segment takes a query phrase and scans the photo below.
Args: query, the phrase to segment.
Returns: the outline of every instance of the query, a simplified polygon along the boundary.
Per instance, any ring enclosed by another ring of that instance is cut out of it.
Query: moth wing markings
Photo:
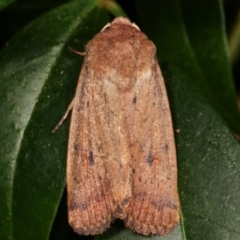
[[[106,167],[104,163],[105,159],[105,156],[102,151],[100,142],[101,136],[101,132],[98,125],[99,123],[94,107],[94,98],[98,94],[91,84],[92,80],[91,75],[87,69],[86,63],[84,63],[80,76],[75,97],[74,107],[73,105],[68,148],[67,167],[67,181],[68,205],[69,223],[77,233],[87,235],[91,234],[92,235],[102,233],[110,224],[113,219],[113,199]]]
[[[135,86],[135,96],[129,118],[129,125],[131,130],[131,152],[133,156],[133,173],[132,194],[125,223],[127,226],[140,233],[146,235],[150,234],[167,235],[179,221],[179,202],[177,190],[176,153],[169,105],[166,92],[163,78],[159,67],[155,59],[153,66],[149,66],[148,70],[152,68],[152,73],[150,79],[146,73],[146,79],[139,77]]]
[[[126,216],[126,211],[131,195],[131,164],[130,160],[131,158],[129,150],[129,135],[126,123],[122,100],[122,96],[116,84],[103,76],[100,82],[96,82],[94,88],[101,88],[97,91],[102,93],[102,95],[98,95],[96,101],[102,104],[96,104],[96,112],[99,113],[99,117],[101,124],[99,125],[102,133],[102,143],[105,155],[106,155],[105,164],[108,174],[113,196],[114,208],[114,214],[115,218],[122,218]]]

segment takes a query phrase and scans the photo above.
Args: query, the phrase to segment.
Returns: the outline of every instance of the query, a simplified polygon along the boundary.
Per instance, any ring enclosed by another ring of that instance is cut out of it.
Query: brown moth
[[[75,96],[64,117],[72,109],[72,115],[69,136],[67,164],[67,185],[69,222],[75,232],[85,235],[93,235],[103,233],[116,218],[123,219],[126,226],[143,235],[155,234],[160,235],[166,235],[179,223],[179,201],[177,185],[177,175],[176,154],[173,130],[170,110],[164,82],[156,57],[156,47],[138,27],[127,19],[119,16],[111,24],[107,24],[86,46],[85,57],[78,83]]]

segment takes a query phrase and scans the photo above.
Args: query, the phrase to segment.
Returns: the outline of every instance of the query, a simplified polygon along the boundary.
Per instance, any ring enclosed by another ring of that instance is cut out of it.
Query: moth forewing
[[[68,205],[68,209],[69,223],[77,233],[86,235],[102,233],[110,224],[112,220],[113,203],[110,186],[106,172],[105,174],[104,160],[100,154],[96,154],[96,149],[99,139],[93,136],[95,133],[97,127],[97,122],[94,122],[92,114],[94,110],[93,100],[91,94],[89,83],[84,77],[87,73],[87,65],[85,60],[82,68],[75,96],[70,127],[68,148],[67,165],[67,183]]]
[[[125,18],[119,17],[109,24],[87,44],[85,57],[74,99],[69,136],[67,163],[67,177],[68,209],[69,221],[74,230],[80,234],[91,235],[99,234],[106,230],[115,218],[123,219],[126,225],[137,232],[146,235],[150,234],[167,235],[179,221],[179,202],[177,188],[177,174],[176,155],[171,115],[166,91],[163,78],[156,57],[156,49],[153,43],[140,31],[138,27]]]
[[[144,56],[140,57],[140,61],[144,60],[149,63],[148,68],[153,70],[150,76],[148,86],[143,85],[146,81],[145,76],[138,78],[138,85],[142,86],[138,91],[134,103],[136,109],[131,111],[131,116],[129,122],[130,129],[134,129],[131,133],[131,145],[133,177],[132,188],[132,195],[128,210],[127,216],[124,220],[127,226],[140,233],[146,235],[153,234],[162,235],[166,235],[179,223],[179,203],[177,187],[177,176],[176,155],[174,138],[170,110],[163,78],[156,60],[152,63],[147,57],[144,52]]]

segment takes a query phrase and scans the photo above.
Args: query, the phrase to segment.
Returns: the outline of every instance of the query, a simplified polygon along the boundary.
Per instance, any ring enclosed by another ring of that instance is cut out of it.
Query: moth
[[[176,153],[171,114],[163,77],[156,58],[156,47],[138,27],[127,19],[122,17],[118,17],[108,24],[86,45],[84,61],[79,78],[75,96],[63,118],[67,116],[68,112],[72,109],[67,158],[67,180],[68,212],[69,222],[75,232],[84,235],[93,235],[103,233],[116,218],[122,219],[126,226],[143,235],[155,234],[160,235],[167,235],[179,223],[179,201],[177,185],[177,176]]]

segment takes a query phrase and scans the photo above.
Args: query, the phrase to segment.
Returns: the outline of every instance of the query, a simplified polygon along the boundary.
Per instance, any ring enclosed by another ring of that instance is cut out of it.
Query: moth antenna
[[[102,28],[101,32],[102,32],[107,28],[111,26],[111,25],[112,24],[108,23]]]

